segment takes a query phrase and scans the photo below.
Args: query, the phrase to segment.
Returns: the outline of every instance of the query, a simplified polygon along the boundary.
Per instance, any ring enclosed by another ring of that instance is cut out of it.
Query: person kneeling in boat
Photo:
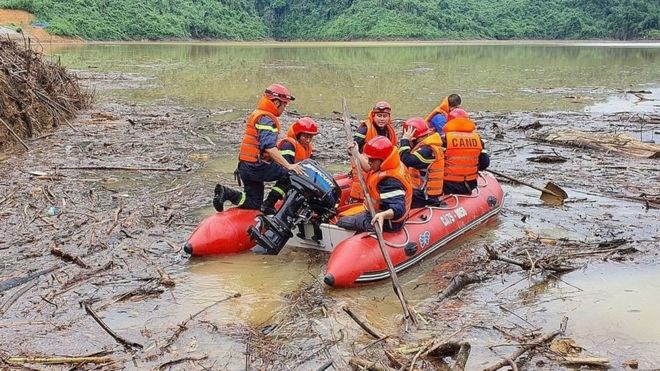
[[[309,117],[302,117],[291,125],[287,133],[287,137],[281,140],[278,145],[279,152],[286,161],[291,164],[297,163],[306,159],[312,158],[312,145],[313,137],[318,134],[318,127],[315,121]],[[288,184],[287,180],[278,180],[272,188],[262,206],[263,213],[267,215],[271,215],[276,213],[275,205],[278,200],[284,198]]]
[[[223,211],[225,201],[229,201],[240,208],[258,210],[262,208],[264,192],[264,181],[278,181],[288,183],[290,170],[302,175],[304,171],[300,165],[287,162],[276,146],[280,125],[278,117],[282,115],[288,103],[296,99],[287,88],[279,84],[272,84],[265,90],[258,103],[257,107],[247,119],[244,137],[240,146],[238,169],[238,174],[244,186],[243,192],[238,191],[220,184],[216,185],[213,205],[217,211]]]
[[[392,232],[400,230],[403,226],[411,205],[412,197],[412,187],[410,177],[400,160],[397,149],[387,137],[377,136],[365,144],[363,153],[360,157],[360,165],[364,171],[368,171],[366,179],[367,190],[373,201],[376,214],[372,216],[366,211],[356,215],[343,217],[337,222],[337,226],[359,232],[374,231],[373,225],[377,221],[384,231]]]
[[[425,120],[430,127],[441,133],[443,127],[449,120],[449,115],[451,111],[455,109],[460,108],[462,101],[461,97],[457,94],[451,94],[444,98],[441,102],[432,112],[428,114]]]
[[[385,101],[380,101],[375,103],[374,107],[370,111],[366,120],[362,121],[360,125],[355,133],[353,138],[358,147],[358,152],[362,154],[365,143],[377,136],[383,136],[388,138],[392,144],[397,144],[397,137],[393,125],[391,117],[391,105]],[[357,177],[356,168],[352,167],[352,173],[353,181],[350,194],[350,202],[359,202],[363,200],[364,196]]]
[[[403,126],[403,133],[399,148],[399,153],[402,163],[406,166],[411,178],[413,189],[412,208],[418,208],[426,206],[437,206],[441,204],[439,198],[443,193],[444,165],[444,156],[442,146],[442,140],[439,134],[430,128],[424,119],[415,117],[407,119]]]
[[[484,143],[480,137],[476,132],[476,124],[468,118],[466,112],[461,109],[454,109],[448,116],[449,120],[443,128],[443,146],[445,149],[445,158],[443,194],[456,194],[469,195],[477,186],[478,171],[486,170],[490,163],[490,158],[484,147]]]

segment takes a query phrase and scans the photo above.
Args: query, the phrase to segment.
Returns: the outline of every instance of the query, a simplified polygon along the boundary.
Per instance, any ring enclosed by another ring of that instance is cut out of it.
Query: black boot
[[[224,202],[229,200],[232,204],[237,205],[242,197],[242,192],[233,189],[219,184],[217,184],[215,188],[215,194],[213,200],[213,205],[215,209],[219,212],[224,210]]]
[[[265,215],[272,215],[276,214],[277,210],[275,208],[275,203],[279,200],[280,196],[278,192],[271,191],[268,195],[266,199],[262,204],[261,208],[261,212]]]
[[[220,212],[223,211],[224,207],[225,195],[225,188],[223,185],[217,184],[214,191],[213,205],[216,211]]]

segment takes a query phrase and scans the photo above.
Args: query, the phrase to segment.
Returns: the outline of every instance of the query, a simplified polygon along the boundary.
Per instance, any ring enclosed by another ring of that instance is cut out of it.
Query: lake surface
[[[99,91],[101,98],[126,100],[145,103],[166,99],[191,106],[223,111],[232,110],[229,118],[245,116],[244,111],[252,108],[264,87],[273,82],[285,83],[298,99],[289,107],[305,114],[326,116],[332,112],[341,110],[341,98],[347,96],[352,113],[367,112],[376,100],[386,100],[392,103],[395,117],[424,116],[446,95],[456,92],[463,97],[463,106],[470,111],[616,111],[619,105],[633,103],[638,98],[624,92],[630,90],[650,91],[653,98],[660,98],[660,43],[628,44],[586,43],[566,44],[538,43],[517,45],[510,43],[471,44],[395,43],[262,44],[252,43],[126,43],[112,44],[61,45],[51,53],[66,65],[77,70],[125,73],[115,78],[131,80],[130,89],[122,89],[121,83],[111,91]],[[657,101],[639,102],[638,112],[650,112],[659,110]]]

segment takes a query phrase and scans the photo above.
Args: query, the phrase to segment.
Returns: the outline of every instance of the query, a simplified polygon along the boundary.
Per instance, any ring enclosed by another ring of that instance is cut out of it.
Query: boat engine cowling
[[[310,221],[317,226],[321,223],[327,223],[335,214],[337,205],[341,196],[341,189],[331,175],[314,160],[308,159],[299,163],[306,173],[301,175],[292,172],[290,176],[290,185],[282,205],[276,214],[272,216],[259,215],[257,226],[253,226],[248,229],[248,234],[257,244],[253,250],[254,252],[274,255],[278,254],[287,242],[293,235],[293,229],[297,226]]]

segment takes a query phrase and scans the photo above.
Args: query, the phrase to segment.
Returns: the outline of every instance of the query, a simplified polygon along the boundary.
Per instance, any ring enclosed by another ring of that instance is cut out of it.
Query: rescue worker
[[[289,170],[304,175],[304,171],[300,165],[287,162],[282,156],[276,146],[280,125],[278,118],[285,110],[287,104],[296,99],[286,87],[280,84],[273,84],[268,86],[258,102],[257,107],[247,118],[244,136],[241,143],[239,153],[238,174],[243,184],[243,192],[238,191],[220,184],[216,185],[213,205],[218,212],[223,210],[225,201],[229,201],[240,208],[260,210],[262,205],[264,194],[264,181],[275,181],[288,182]]]
[[[286,137],[279,142],[278,147],[279,151],[282,156],[290,165],[312,157],[312,141],[314,136],[318,134],[318,127],[315,121],[309,117],[302,117],[290,126]],[[284,198],[286,192],[287,182],[279,179],[272,188],[262,206],[263,213],[268,215],[275,214],[276,210],[274,206],[278,200]]]
[[[451,94],[444,98],[440,103],[425,119],[431,128],[434,128],[437,132],[441,133],[443,127],[448,121],[448,116],[451,111],[457,108],[459,108],[462,101],[461,98],[458,94]]]
[[[480,137],[476,132],[476,126],[474,122],[465,117],[455,117],[459,112],[449,115],[450,119],[443,128],[443,146],[445,149],[445,158],[443,192],[445,194],[471,194],[473,189],[477,188],[477,182],[478,172],[486,169],[490,163],[490,158],[484,148],[484,143]]]
[[[403,126],[403,133],[399,148],[399,154],[402,161],[411,177],[413,192],[411,209],[427,206],[440,206],[439,196],[443,195],[444,164],[445,160],[442,145],[442,139],[439,133],[433,131],[428,125],[424,119],[416,117],[407,119]]]
[[[338,220],[337,226],[347,229],[361,232],[374,230],[373,224],[377,221],[384,231],[394,232],[401,229],[410,209],[412,197],[412,187],[409,176],[400,160],[398,152],[396,148],[389,139],[383,136],[376,136],[364,145],[363,154],[360,158],[360,165],[364,171],[368,171],[366,181],[368,192],[373,201],[376,214],[372,216],[367,210],[356,215],[343,217]]]
[[[377,136],[383,136],[389,139],[394,146],[397,142],[397,137],[393,125],[391,117],[391,106],[388,102],[382,101],[377,102],[369,113],[367,119],[361,123],[354,135],[354,141],[358,146],[359,152],[362,153],[365,143]],[[357,177],[356,169],[352,167],[353,181],[350,194],[350,202],[354,202],[363,200],[364,196]]]

